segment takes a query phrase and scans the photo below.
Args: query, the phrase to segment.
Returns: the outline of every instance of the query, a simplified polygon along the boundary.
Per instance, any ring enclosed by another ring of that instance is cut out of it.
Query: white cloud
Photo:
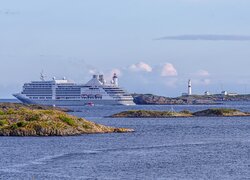
[[[165,77],[176,76],[178,75],[177,71],[173,65],[174,64],[169,63],[165,63],[163,67],[161,72],[161,76]]]
[[[151,66],[144,62],[140,62],[136,64],[131,64],[133,65],[129,66],[129,70],[137,72],[139,71],[148,72],[152,72],[152,70],[153,70]]]
[[[206,70],[200,70],[198,71],[193,75],[201,77],[206,77],[210,76],[210,73]]]

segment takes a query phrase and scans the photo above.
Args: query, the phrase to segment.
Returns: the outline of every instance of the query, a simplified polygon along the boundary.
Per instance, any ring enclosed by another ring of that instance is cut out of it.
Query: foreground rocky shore
[[[112,133],[117,132],[121,133],[126,132],[132,132],[132,129],[110,127],[98,124],[88,121],[84,119],[69,115],[61,110],[48,107],[40,106],[32,106],[19,104],[9,103],[0,103],[0,136],[66,136],[86,134],[99,133]]]
[[[183,117],[225,117],[244,116],[250,116],[250,113],[244,112],[234,109],[224,109],[220,108],[222,109],[208,109],[200,111],[195,112],[193,113],[189,111],[184,110],[184,111],[177,112],[167,111],[157,111],[139,110],[135,110],[125,111],[115,114],[109,117],[116,118],[164,118]]]

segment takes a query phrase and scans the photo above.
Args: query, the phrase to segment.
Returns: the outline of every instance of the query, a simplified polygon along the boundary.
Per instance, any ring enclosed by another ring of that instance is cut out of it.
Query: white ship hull
[[[133,101],[133,97],[129,94],[123,89],[118,86],[118,77],[114,74],[111,84],[107,84],[104,79],[103,75],[93,75],[93,78],[85,84],[78,84],[68,80],[64,78],[60,80],[52,79],[54,80],[46,81],[44,80],[44,76],[41,76],[41,81],[32,81],[23,85],[23,90],[19,93],[13,95],[22,102],[28,104],[33,104],[55,106],[73,106],[96,105],[136,105]]]
[[[77,100],[76,99],[72,100],[32,100],[23,96],[22,94],[16,94],[12,95],[14,96],[23,103],[28,104],[34,104],[52,106],[84,106],[89,104],[100,105],[134,105],[136,104],[130,101],[126,101],[110,100],[94,100],[96,99],[90,100],[81,99]]]

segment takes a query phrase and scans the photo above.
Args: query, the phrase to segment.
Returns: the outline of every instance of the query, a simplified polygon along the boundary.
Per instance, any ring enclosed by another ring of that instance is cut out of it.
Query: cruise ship
[[[111,83],[106,82],[103,75],[93,75],[93,78],[85,84],[78,84],[68,80],[65,78],[59,80],[55,78],[49,81],[45,80],[45,77],[42,73],[41,76],[40,81],[33,81],[29,83],[25,83],[23,86],[23,89],[21,93],[14,94],[12,95],[22,102],[28,104],[34,104],[54,106],[74,106],[97,105],[136,105],[133,101],[133,97],[131,95],[118,85],[118,76],[114,73]]]

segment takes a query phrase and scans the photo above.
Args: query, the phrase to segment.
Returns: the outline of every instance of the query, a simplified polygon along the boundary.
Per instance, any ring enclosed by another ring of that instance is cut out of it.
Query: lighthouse
[[[188,95],[192,95],[192,85],[191,80],[188,80]]]

